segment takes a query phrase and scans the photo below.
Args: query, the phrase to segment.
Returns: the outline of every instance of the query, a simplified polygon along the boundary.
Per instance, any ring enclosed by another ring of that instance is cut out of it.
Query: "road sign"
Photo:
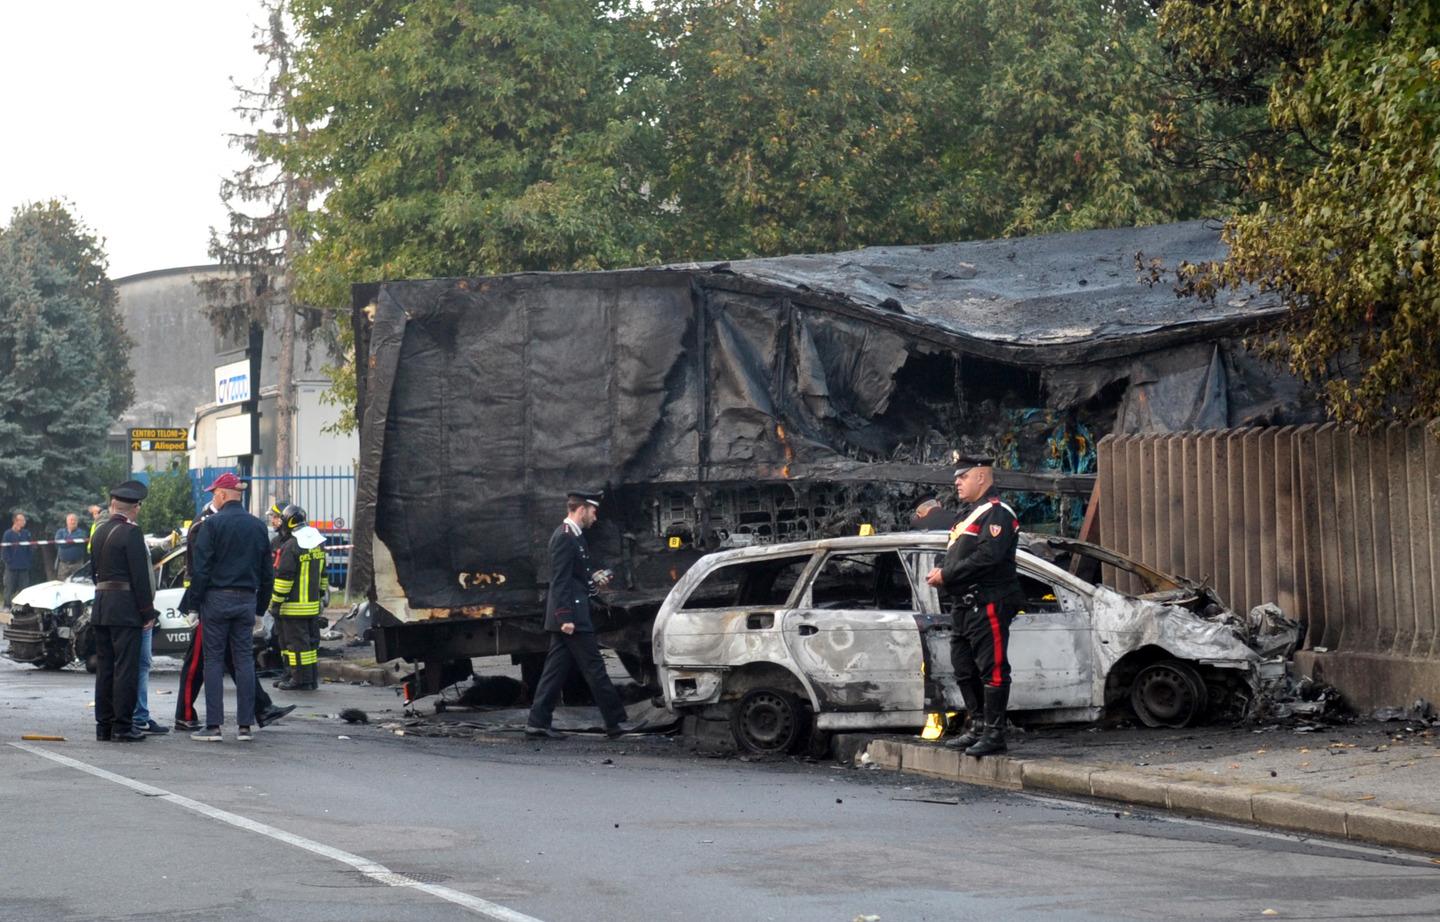
[[[252,455],[256,453],[254,415],[248,412],[233,416],[216,418],[214,428],[215,450],[219,456],[237,456]]]
[[[184,428],[129,428],[130,451],[149,452],[188,452],[188,430]]]
[[[216,404],[220,406],[249,401],[252,396],[252,369],[251,360],[247,358],[239,361],[215,367],[215,382]]]

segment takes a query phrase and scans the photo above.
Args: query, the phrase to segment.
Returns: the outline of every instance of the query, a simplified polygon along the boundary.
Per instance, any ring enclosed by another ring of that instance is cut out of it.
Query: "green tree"
[[[317,242],[299,259],[301,298],[326,306],[348,306],[351,283],[382,278],[471,275],[527,270],[587,269],[653,262],[656,210],[643,188],[652,128],[639,114],[626,111],[631,96],[622,93],[650,59],[645,31],[627,12],[629,3],[601,0],[363,2],[359,0],[294,0],[297,28],[304,39],[297,62],[293,113],[310,131],[284,145],[285,166],[329,189],[324,208],[311,218]]]
[[[164,534],[178,529],[183,522],[194,519],[196,512],[191,478],[185,470],[152,471],[149,477],[147,498],[141,507],[138,525],[148,534]]]
[[[1162,33],[1181,72],[1189,74],[1196,88],[1239,110],[1264,102],[1269,126],[1237,175],[1256,204],[1227,222],[1228,259],[1216,265],[1180,267],[1182,279],[1193,292],[1210,297],[1226,287],[1253,285],[1281,296],[1290,310],[1286,330],[1269,344],[1271,353],[1287,359],[1293,371],[1319,386],[1334,417],[1366,423],[1440,416],[1440,289],[1434,256],[1440,244],[1440,9],[1433,4],[1385,0],[1333,3],[1314,0],[1171,0],[1162,11]]]
[[[819,0],[755,3],[748,0],[663,0],[655,5],[656,33],[672,69],[656,109],[667,143],[659,196],[678,211],[668,257],[724,257],[1145,224],[1197,216],[1222,189],[1202,188],[1211,177],[1191,167],[1218,107],[1193,102],[1167,77],[1154,14],[1142,0],[921,0],[837,5]]]
[[[129,452],[107,450],[92,454],[86,483],[88,493],[92,498],[85,504],[103,504],[112,488],[131,478],[131,456]]]
[[[255,49],[264,61],[264,75],[258,89],[237,82],[234,87],[241,101],[235,110],[251,124],[253,130],[231,136],[231,144],[245,152],[250,162],[221,182],[221,197],[228,211],[228,226],[223,234],[211,228],[210,256],[235,273],[199,282],[208,318],[220,333],[242,339],[254,324],[266,330],[279,326],[276,414],[276,470],[293,469],[292,445],[295,411],[295,378],[297,337],[310,342],[321,327],[323,314],[291,296],[294,288],[293,266],[308,243],[303,220],[315,195],[315,184],[279,164],[277,156],[289,144],[303,142],[309,128],[294,115],[292,73],[295,50],[287,14],[288,0],[264,0],[265,22],[255,31]]]
[[[53,526],[64,514],[94,502],[91,457],[102,451],[107,430],[123,409],[133,402],[133,377],[128,360],[130,343],[116,306],[117,298],[100,242],[57,201],[18,208],[0,234],[0,402],[0,507],[27,511],[43,528]]]
[[[934,175],[922,163],[923,84],[895,62],[901,42],[882,5],[806,0],[755,3],[748,0],[662,0],[654,6],[655,33],[670,70],[650,109],[656,112],[666,143],[655,190],[673,211],[666,257],[719,258],[847,248],[864,244],[929,239],[937,232],[912,206],[935,190]]]
[[[323,208],[309,215],[306,229],[315,241],[295,262],[296,296],[309,304],[348,309],[352,283],[389,278],[480,275],[515,271],[607,268],[657,262],[661,210],[653,202],[645,183],[659,144],[654,118],[638,107],[647,94],[622,92],[652,81],[659,67],[644,21],[633,18],[629,0],[537,0],[521,3],[480,0],[472,3],[293,0],[291,6],[300,39],[288,111],[305,130],[289,133],[277,152],[285,169],[328,191]],[[348,324],[340,323],[338,336],[347,361],[328,369],[339,403],[354,406],[353,347]]]
[[[918,0],[900,5],[906,41],[904,64],[918,76],[927,102],[924,149],[944,178],[944,199],[963,220],[943,229],[948,237],[981,237],[1152,224],[1198,216],[1222,190],[1204,187],[1209,176],[1181,166],[1192,162],[1198,140],[1208,135],[1216,107],[1194,104],[1166,75],[1164,53],[1151,3],[1135,0]]]

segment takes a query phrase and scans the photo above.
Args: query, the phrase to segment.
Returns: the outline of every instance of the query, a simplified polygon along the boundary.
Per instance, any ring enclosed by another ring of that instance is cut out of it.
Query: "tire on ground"
[[[798,696],[789,691],[773,687],[761,686],[746,691],[735,704],[731,713],[731,730],[737,745],[745,751],[763,755],[781,755],[792,751],[810,736],[810,716],[807,708]]]
[[[1167,659],[1147,665],[1137,673],[1130,687],[1129,697],[1131,705],[1141,722],[1152,728],[1180,728],[1188,726],[1203,715],[1208,705],[1208,689],[1198,670],[1192,664],[1176,659]]]

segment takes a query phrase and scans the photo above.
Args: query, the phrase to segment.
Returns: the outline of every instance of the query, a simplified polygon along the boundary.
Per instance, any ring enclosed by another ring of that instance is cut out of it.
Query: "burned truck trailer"
[[[361,450],[350,586],[371,600],[378,658],[413,661],[412,695],[430,694],[468,674],[472,656],[539,657],[548,645],[541,629],[548,572],[547,545],[569,489],[605,489],[606,501],[588,539],[595,557],[618,574],[598,609],[596,629],[638,677],[649,673],[651,622],[666,594],[700,555],[720,549],[906,527],[919,500],[949,496],[948,453],[957,446],[1000,453],[1000,487],[1061,501],[1028,506],[1027,525],[1065,532],[1091,490],[1095,441],[1105,434],[1290,421],[1303,415],[1293,383],[1249,357],[1238,338],[1278,321],[1280,305],[1249,296],[1200,303],[1140,277],[1136,254],[1171,262],[1216,259],[1224,250],[1215,229],[1192,223],[1151,228],[627,270],[388,282],[355,286],[354,303]]]

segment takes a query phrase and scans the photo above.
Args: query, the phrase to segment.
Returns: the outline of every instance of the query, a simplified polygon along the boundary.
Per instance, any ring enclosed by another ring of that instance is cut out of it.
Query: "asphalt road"
[[[134,746],[94,742],[91,678],[79,670],[47,674],[0,659],[0,919],[273,919],[284,920],[500,919],[515,922],[587,920],[787,920],[973,920],[1258,919],[1350,919],[1433,919],[1440,915],[1440,866],[1419,856],[994,791],[923,783],[885,773],[794,762],[760,764],[692,756],[681,741],[657,737],[619,742],[579,739],[541,745],[518,739],[461,740],[402,737],[378,725],[399,708],[392,690],[330,685],[306,698],[297,716],[245,743],[204,744],[171,735]],[[152,710],[163,718],[173,711],[174,664],[152,677]],[[329,716],[348,706],[366,707],[376,722],[354,728]],[[20,743],[26,732],[62,733],[68,742]]]

